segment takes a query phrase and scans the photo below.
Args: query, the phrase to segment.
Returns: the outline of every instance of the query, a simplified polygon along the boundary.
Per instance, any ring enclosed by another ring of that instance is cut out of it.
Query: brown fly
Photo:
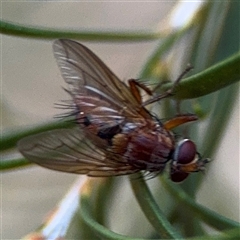
[[[81,44],[70,40],[55,40],[53,47],[54,53],[64,79],[69,87],[67,91],[71,95],[72,101],[69,106],[74,107],[74,116],[77,123],[74,128],[54,130],[27,137],[18,142],[18,147],[20,151],[27,159],[44,167],[60,171],[83,174],[99,177],[122,175],[144,171],[154,175],[163,172],[167,165],[170,166],[170,178],[175,182],[179,182],[185,179],[190,173],[203,170],[207,159],[202,159],[198,153],[194,142],[188,139],[177,141],[171,129],[184,123],[198,119],[195,115],[183,115],[177,116],[164,123],[150,113],[145,107],[146,105],[172,95],[173,88],[159,96],[151,98],[144,103],[140,94],[140,88],[151,95],[151,90],[143,84],[133,80],[129,80],[129,86],[119,80],[111,70],[91,51]],[[175,83],[179,82],[181,76]]]

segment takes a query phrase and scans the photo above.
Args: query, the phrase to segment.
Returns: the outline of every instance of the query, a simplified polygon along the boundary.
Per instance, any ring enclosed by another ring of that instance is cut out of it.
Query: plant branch
[[[185,79],[181,81],[175,90],[174,98],[181,99],[188,99],[200,97],[211,93],[223,88],[236,82],[240,80],[240,73],[239,69],[240,63],[240,51],[221,62],[216,64],[213,66],[199,73]],[[163,85],[163,91],[172,87],[172,82],[167,84]]]
[[[112,231],[100,224],[94,219],[92,211],[93,207],[90,205],[91,189],[90,189],[86,191],[88,193],[86,193],[83,191],[81,195],[80,204],[81,208],[80,209],[80,213],[81,217],[86,224],[91,228],[94,233],[102,239],[121,240],[145,240],[141,238],[135,238],[122,235],[116,233]]]
[[[58,122],[48,123],[47,124],[35,126],[29,129],[30,128],[26,129],[17,131],[8,131],[8,133],[1,136],[1,140],[0,151],[10,149],[17,146],[16,145],[17,141],[24,137],[42,132],[51,130],[59,128],[65,128],[73,125],[71,122],[65,121]]]
[[[178,186],[170,183],[167,179],[163,177],[161,178],[163,185],[166,189],[171,194],[186,207],[187,207],[199,216],[199,218],[203,220],[204,222],[217,229],[220,230],[228,229],[233,228],[240,227],[240,224],[237,222],[227,218],[199,204],[198,204],[187,194]]]
[[[33,164],[26,159],[24,158],[20,158],[22,159],[17,159],[5,160],[1,160],[0,165],[0,171],[12,170],[16,168],[23,167],[24,167],[28,165]]]
[[[131,177],[130,175],[130,181],[132,188],[132,189],[139,204],[146,217],[155,229],[160,235],[162,238],[167,239],[181,239],[181,235],[174,229],[166,218],[164,214],[159,207],[155,201],[146,183],[143,178],[143,176],[139,173]]]
[[[159,33],[143,33],[143,31],[135,32],[119,32],[113,31],[115,32],[105,31],[85,31],[63,30],[58,30],[49,28],[45,28],[28,26],[12,23],[5,21],[0,21],[0,33],[13,36],[32,38],[49,39],[66,38],[82,40],[93,41],[116,41],[120,42],[126,41],[130,42],[143,41],[152,41],[160,38],[165,37],[165,34]]]

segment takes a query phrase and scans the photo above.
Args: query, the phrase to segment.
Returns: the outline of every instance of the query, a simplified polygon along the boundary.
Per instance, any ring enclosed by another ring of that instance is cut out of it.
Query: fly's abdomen
[[[142,131],[135,131],[128,137],[128,141],[126,146],[126,150],[124,156],[127,160],[129,164],[134,166],[140,169],[150,171],[156,171],[161,172],[164,168],[166,163],[170,158],[174,144],[171,136],[166,136],[162,133],[158,132]]]

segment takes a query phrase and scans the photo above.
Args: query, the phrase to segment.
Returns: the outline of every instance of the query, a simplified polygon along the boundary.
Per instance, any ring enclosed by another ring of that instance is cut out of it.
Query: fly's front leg
[[[198,120],[198,117],[194,114],[180,114],[182,115],[178,115],[173,118],[169,120],[163,124],[165,129],[170,130],[176,127],[185,123]]]
[[[131,92],[133,95],[137,100],[140,105],[142,105],[142,98],[140,93],[139,88],[143,89],[148,95],[152,95],[152,92],[148,87],[134,79],[129,79],[131,80],[128,80]]]
[[[168,97],[173,95],[174,92],[176,87],[182,79],[184,75],[188,73],[193,67],[189,65],[184,71],[174,82],[171,88],[165,92],[146,101],[142,103],[142,106],[145,106],[160,100]]]

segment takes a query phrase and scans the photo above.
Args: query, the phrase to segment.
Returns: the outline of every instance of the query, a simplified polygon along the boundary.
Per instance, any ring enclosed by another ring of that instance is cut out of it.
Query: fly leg
[[[193,67],[189,65],[184,71],[174,82],[171,88],[165,92],[146,101],[142,103],[142,106],[145,106],[160,100],[168,97],[173,95],[174,92],[176,87],[182,79],[184,75],[188,73]]]
[[[151,96],[153,95],[153,91],[151,90],[145,85],[141,83],[134,79],[132,79],[128,80],[131,92],[141,106],[143,107],[150,104],[172,95],[175,90],[176,87],[182,79],[184,75],[188,73],[193,67],[189,65],[184,71],[174,82],[172,87],[168,90],[167,91],[144,102],[142,102],[142,99],[139,88],[143,89],[147,94]],[[185,123],[192,121],[196,121],[198,118],[196,115],[192,114],[180,114],[179,105],[178,103],[177,106],[177,111],[178,115],[164,123],[164,127],[169,130]]]
[[[178,115],[171,119],[167,121],[163,124],[165,129],[170,130],[178,126],[188,122],[195,121],[199,118],[194,114],[180,114],[182,115]]]
[[[140,105],[142,105],[142,98],[140,93],[139,88],[143,89],[148,95],[152,95],[152,91],[145,85],[141,83],[134,79],[129,79],[131,80],[128,80],[131,92],[133,95],[137,100]]]

